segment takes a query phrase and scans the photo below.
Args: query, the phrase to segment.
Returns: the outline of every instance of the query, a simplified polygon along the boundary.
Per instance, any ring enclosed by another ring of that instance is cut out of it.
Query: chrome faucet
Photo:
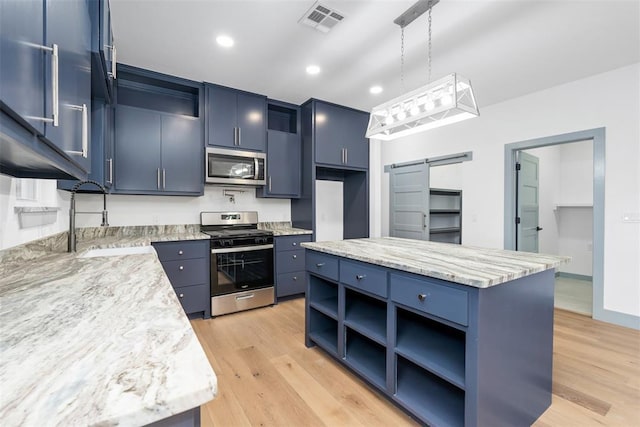
[[[105,227],[108,226],[108,215],[106,201],[107,189],[99,183],[92,180],[78,182],[72,189],[71,192],[71,196],[69,214],[68,250],[68,252],[76,252],[76,238],[75,215],[78,214],[102,214],[102,221],[101,226]],[[75,195],[79,188],[85,184],[92,184],[98,187],[103,194],[104,199],[103,210],[100,212],[82,212],[80,211],[76,212],[75,205]]]

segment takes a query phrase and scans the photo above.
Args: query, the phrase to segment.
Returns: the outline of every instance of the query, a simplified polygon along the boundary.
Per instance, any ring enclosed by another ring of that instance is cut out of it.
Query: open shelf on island
[[[309,338],[322,348],[327,351],[337,356],[338,326],[337,321],[314,309],[315,308],[310,308],[310,321]]]
[[[345,290],[345,325],[357,331],[370,338],[382,345],[386,345],[386,302],[382,301],[376,299],[348,289]]]
[[[429,370],[458,387],[463,389],[465,385],[465,332],[399,308],[397,312],[397,330],[396,353]]]
[[[400,356],[397,356],[397,391],[395,395],[396,400],[418,415],[421,419],[432,425],[460,426],[464,425],[465,392]]]
[[[312,307],[320,311],[336,320],[338,317],[338,288],[337,284],[330,282],[314,276],[310,276],[310,292],[308,296],[309,304]]]
[[[346,338],[346,349],[345,360],[350,367],[364,376],[375,385],[382,389],[386,389],[386,351],[385,347],[360,334],[352,329],[347,327],[345,330]]]

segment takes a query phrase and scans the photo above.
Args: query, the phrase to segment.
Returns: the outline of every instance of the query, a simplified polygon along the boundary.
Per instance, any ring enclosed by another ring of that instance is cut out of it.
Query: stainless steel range
[[[214,316],[274,304],[274,294],[273,237],[271,232],[257,229],[258,217],[257,212],[201,212],[201,232],[211,235],[211,264],[210,268],[211,314]]]

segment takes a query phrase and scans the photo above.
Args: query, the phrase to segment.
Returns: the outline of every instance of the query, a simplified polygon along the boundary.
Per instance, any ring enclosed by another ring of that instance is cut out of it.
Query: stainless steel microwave
[[[212,184],[220,184],[241,185],[260,186],[265,185],[265,179],[266,157],[264,153],[215,148],[206,148],[205,182]]]

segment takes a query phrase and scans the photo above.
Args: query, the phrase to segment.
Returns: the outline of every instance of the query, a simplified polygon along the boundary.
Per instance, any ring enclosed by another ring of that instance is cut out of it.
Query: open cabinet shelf
[[[384,390],[386,382],[386,348],[348,327],[345,329],[346,339],[346,349],[345,360],[350,367],[361,374],[376,386]]]
[[[345,295],[345,325],[361,333],[382,345],[386,345],[386,303],[382,301],[367,296],[352,290],[346,288]]]

